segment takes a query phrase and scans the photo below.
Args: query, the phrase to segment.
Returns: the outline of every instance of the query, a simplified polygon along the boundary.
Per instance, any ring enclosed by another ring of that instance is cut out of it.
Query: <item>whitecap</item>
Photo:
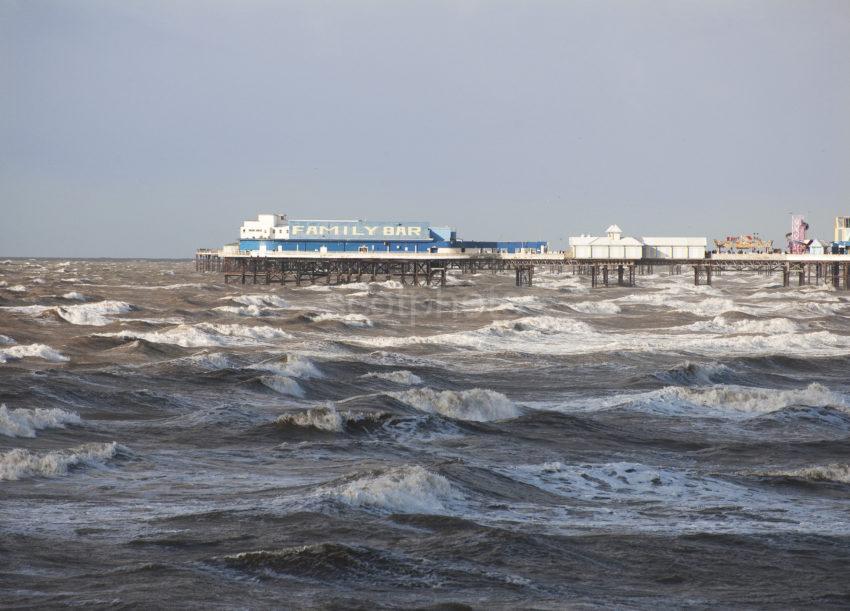
[[[464,499],[463,495],[441,474],[434,473],[420,466],[410,466],[406,465],[390,469],[377,474],[363,476],[323,493],[323,496],[333,498],[353,507],[392,513],[435,514],[453,513],[461,509]]]
[[[360,377],[366,378],[372,378],[381,379],[401,385],[412,386],[422,384],[422,379],[408,370],[397,370],[399,371],[383,372],[370,372]]]
[[[39,454],[23,449],[16,449],[0,454],[0,481],[12,481],[32,477],[53,477],[66,475],[71,468],[84,466],[93,467],[102,465],[125,449],[114,441],[110,443],[90,443],[66,450],[51,451]]]
[[[438,391],[428,388],[416,388],[405,391],[388,393],[393,397],[404,403],[421,411],[440,414],[454,419],[473,421],[491,421],[514,418],[522,414],[520,409],[509,399],[503,394],[490,390],[477,388],[460,391]]]
[[[61,306],[56,309],[58,316],[70,323],[75,325],[94,326],[103,326],[113,323],[111,315],[124,314],[135,310],[135,307],[125,302],[109,300],[99,302],[68,306]]]
[[[36,436],[36,431],[48,428],[64,428],[66,424],[78,424],[82,421],[76,413],[67,412],[58,408],[51,408],[19,409],[9,410],[5,404],[0,404],[0,434],[9,437],[27,437],[31,438]]]
[[[49,346],[42,344],[29,344],[27,345],[17,345],[7,348],[0,349],[0,363],[5,363],[13,360],[17,360],[27,358],[38,358],[53,362],[65,362],[70,359]]]
[[[234,324],[199,323],[195,325],[181,325],[161,331],[152,331],[148,332],[125,330],[119,332],[96,334],[101,337],[118,337],[124,339],[140,339],[154,343],[162,343],[175,345],[183,347],[217,347],[263,345],[273,340],[286,339],[292,339],[292,335],[274,327],[262,326],[256,326],[252,327]]]
[[[308,316],[310,320],[317,323],[329,321],[340,322],[350,327],[359,328],[365,328],[374,326],[372,322],[367,316],[352,313],[350,314],[338,314],[330,312],[324,312]]]

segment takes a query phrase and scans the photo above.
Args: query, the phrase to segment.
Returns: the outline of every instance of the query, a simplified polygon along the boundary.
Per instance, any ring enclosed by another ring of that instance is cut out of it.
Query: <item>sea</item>
[[[850,292],[824,286],[782,287],[780,276],[725,272],[710,286],[694,286],[692,274],[671,275],[666,267],[636,278],[636,287],[590,288],[590,278],[551,268],[537,271],[533,287],[515,287],[513,275],[449,273],[446,287],[411,287],[383,277],[351,284],[226,285],[219,273],[197,273],[191,260],[12,260],[0,264],[0,607],[483,609],[817,608],[850,607]]]

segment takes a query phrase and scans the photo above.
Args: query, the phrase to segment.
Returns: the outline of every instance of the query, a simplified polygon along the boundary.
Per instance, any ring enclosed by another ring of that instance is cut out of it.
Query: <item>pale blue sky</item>
[[[379,1],[256,1],[0,0],[0,256],[190,256],[196,246],[214,246],[235,239],[240,221],[262,211],[281,211],[296,217],[419,219],[456,227],[465,238],[547,239],[561,247],[567,235],[601,231],[613,221],[633,235],[707,235],[760,231],[777,240],[788,230],[790,211],[806,213],[817,236],[831,238],[833,216],[850,213],[850,1],[785,0]]]

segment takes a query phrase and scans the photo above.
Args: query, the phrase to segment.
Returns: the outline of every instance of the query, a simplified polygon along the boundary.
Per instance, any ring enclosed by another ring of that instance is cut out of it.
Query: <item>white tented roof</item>
[[[707,245],[707,239],[704,237],[643,237],[642,239],[643,243],[649,246],[693,246],[698,247]]]
[[[614,232],[618,233],[622,233],[622,231],[617,224],[613,224],[606,229],[606,233],[610,233]]]

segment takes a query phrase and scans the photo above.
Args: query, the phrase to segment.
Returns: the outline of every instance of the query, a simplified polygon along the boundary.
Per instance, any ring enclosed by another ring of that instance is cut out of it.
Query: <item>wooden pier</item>
[[[548,269],[555,272],[589,276],[591,287],[635,287],[637,276],[663,271],[673,276],[692,269],[695,285],[712,285],[714,279],[727,271],[748,272],[763,275],[781,274],[783,286],[789,287],[795,279],[798,286],[824,284],[847,290],[850,286],[850,255],[785,255],[781,254],[745,255],[721,254],[702,259],[579,260],[562,253],[529,254],[401,253],[357,253],[289,252],[275,251],[264,253],[199,249],[195,255],[196,271],[223,273],[225,282],[247,284],[334,284],[395,279],[404,285],[417,286],[446,286],[447,270],[458,270],[462,273],[514,272],[516,286],[532,286],[535,269]]]

